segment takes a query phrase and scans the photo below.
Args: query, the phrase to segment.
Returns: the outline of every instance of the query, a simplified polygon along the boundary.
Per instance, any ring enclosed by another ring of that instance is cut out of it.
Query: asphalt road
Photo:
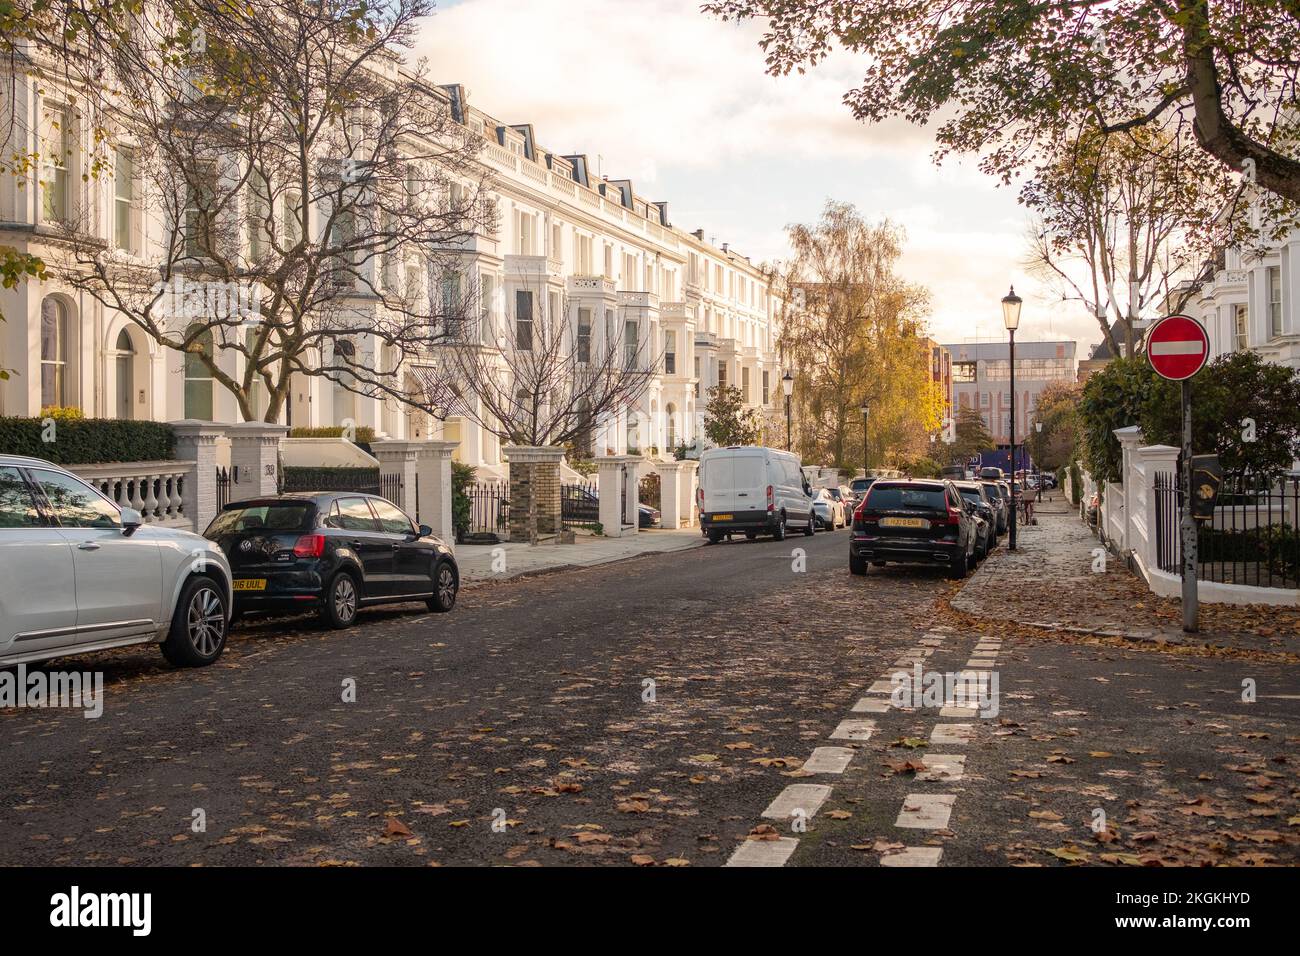
[[[452,615],[431,615],[413,607],[367,613],[354,631],[323,631],[304,618],[255,623],[237,629],[223,661],[203,671],[171,671],[152,647],[60,661],[58,669],[101,669],[108,687],[104,715],[89,721],[78,711],[0,710],[0,864],[495,864],[723,864],[784,787],[811,781],[798,769],[863,695],[934,623],[933,600],[954,586],[937,573],[875,568],[864,581],[847,574],[845,532],[808,538],[734,543],[466,590]],[[848,772],[832,780],[833,794],[802,838],[789,864],[875,863],[889,841],[943,846],[945,863],[1063,862],[1049,851],[1090,837],[1079,816],[1100,800],[1118,813],[1151,782],[1145,761],[1163,760],[1161,821],[1183,822],[1175,806],[1194,791],[1182,775],[1216,774],[1200,787],[1236,787],[1242,800],[1267,772],[1280,818],[1263,824],[1282,831],[1294,810],[1295,764],[1269,761],[1297,748],[1296,701],[1273,699],[1231,715],[1235,662],[1173,660],[1138,652],[1008,641],[999,664],[1004,699],[999,720],[979,721],[961,784],[923,784],[894,769],[900,749],[889,744],[934,728],[934,711],[881,714],[874,738],[858,744]],[[960,794],[948,830],[900,835],[893,822],[904,796],[926,786]],[[952,633],[933,666],[959,670],[977,635]],[[1276,695],[1300,691],[1281,665],[1251,670]],[[1025,811],[1072,800],[1055,830]],[[1086,758],[1088,750],[1121,753],[1139,737],[1155,757]],[[1242,846],[1294,861],[1296,844],[1286,833],[1271,845]],[[1259,758],[1259,775],[1223,770]],[[1185,731],[1193,706],[1201,741]],[[1078,781],[1082,772],[1131,774]],[[1203,831],[1211,822],[1197,811],[1190,819]],[[1045,762],[1064,749],[1074,763]]]

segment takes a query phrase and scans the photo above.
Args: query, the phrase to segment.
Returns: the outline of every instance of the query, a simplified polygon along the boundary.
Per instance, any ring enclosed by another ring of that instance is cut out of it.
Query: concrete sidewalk
[[[533,547],[524,542],[507,542],[494,545],[460,545],[455,549],[462,580],[468,586],[562,568],[589,567],[645,555],[687,550],[701,546],[706,542],[698,528],[673,530],[649,530],[617,538],[580,535],[574,545],[546,543]]]
[[[1103,551],[1100,542],[1057,492],[1053,501],[1040,503],[1037,509],[1038,524],[1019,528],[1017,552],[1009,552],[1005,536],[1000,546],[950,600],[952,609],[987,621],[1081,634],[1183,645],[1210,645],[1252,651],[1297,653],[1300,649],[1300,612],[1293,608],[1201,603],[1201,633],[1189,636],[1182,632],[1180,600],[1154,596],[1140,575],[1130,571],[1118,557]]]

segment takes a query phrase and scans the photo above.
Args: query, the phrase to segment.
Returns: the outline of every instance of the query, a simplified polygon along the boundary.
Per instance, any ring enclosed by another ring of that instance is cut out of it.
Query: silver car
[[[0,454],[0,667],[141,643],[158,642],[165,659],[177,666],[204,666],[218,660],[226,644],[232,603],[231,576],[226,557],[213,542],[191,532],[146,525],[138,511],[122,509],[81,479],[62,468],[38,459]]]

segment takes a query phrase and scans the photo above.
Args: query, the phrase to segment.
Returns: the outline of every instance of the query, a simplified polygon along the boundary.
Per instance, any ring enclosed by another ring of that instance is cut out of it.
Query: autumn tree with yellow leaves
[[[901,278],[896,271],[904,239],[903,229],[888,220],[870,224],[852,204],[829,201],[818,223],[788,227],[793,257],[776,271],[784,302],[779,343],[783,364],[794,376],[793,410],[797,449],[805,462],[855,468],[864,461],[861,405],[868,404],[867,455],[873,467],[891,465],[929,452],[929,436],[940,430],[943,407],[942,392],[931,376],[924,318],[930,304],[928,291]]]

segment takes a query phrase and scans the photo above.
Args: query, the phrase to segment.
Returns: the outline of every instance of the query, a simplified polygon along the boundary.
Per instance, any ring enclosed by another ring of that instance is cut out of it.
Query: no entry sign
[[[1165,379],[1179,381],[1188,380],[1200,371],[1208,359],[1209,345],[1207,332],[1197,320],[1184,315],[1172,315],[1159,320],[1152,329],[1148,337],[1147,352],[1150,363],[1155,372]]]

